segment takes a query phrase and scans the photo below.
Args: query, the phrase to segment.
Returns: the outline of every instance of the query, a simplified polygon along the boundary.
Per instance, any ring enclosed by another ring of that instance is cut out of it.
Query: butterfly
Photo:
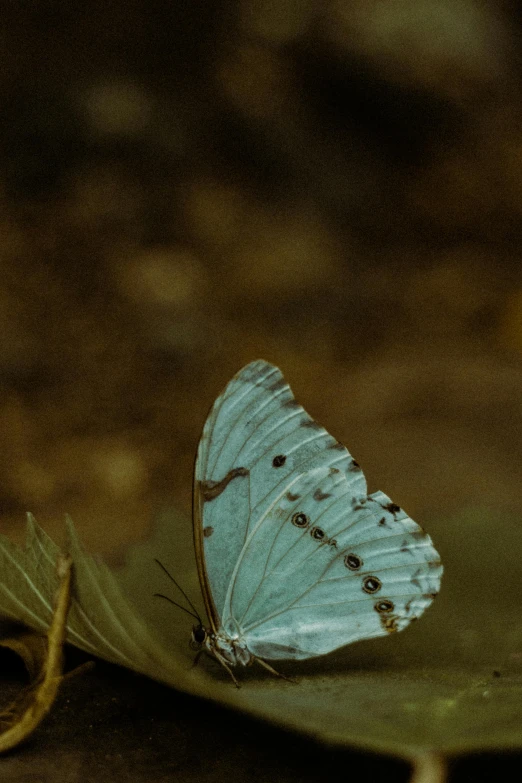
[[[203,430],[195,464],[193,530],[198,573],[209,626],[199,623],[192,631],[191,646],[216,658],[240,687],[231,667],[249,665],[256,661],[275,674],[281,676],[268,662],[280,659],[300,660],[322,655],[354,642],[403,630],[423,613],[438,593],[443,567],[429,536],[381,491],[368,495],[364,473],[345,447],[309,416],[297,402],[278,368],[259,359],[238,372],[214,403]]]

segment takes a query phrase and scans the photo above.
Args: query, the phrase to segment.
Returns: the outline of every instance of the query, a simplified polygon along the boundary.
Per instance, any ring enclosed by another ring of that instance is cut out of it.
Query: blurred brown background
[[[207,410],[228,379],[248,361],[261,357],[279,364],[304,407],[350,448],[365,469],[370,490],[383,489],[422,523],[473,508],[517,511],[521,503],[522,203],[522,15],[518,3],[474,0],[338,0],[121,0],[87,1],[4,0],[0,5],[0,506],[2,531],[21,531],[27,509],[53,534],[62,529],[64,512],[71,513],[88,547],[106,551],[142,533],[159,507],[171,503],[189,511],[193,457]]]

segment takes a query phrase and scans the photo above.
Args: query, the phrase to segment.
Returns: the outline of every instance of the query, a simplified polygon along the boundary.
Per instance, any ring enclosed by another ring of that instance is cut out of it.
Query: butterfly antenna
[[[199,613],[192,602],[188,596],[174,578],[157,558],[154,558],[155,561],[174,584],[181,593],[189,605],[193,612],[189,612],[185,609],[188,613],[195,617],[201,625],[203,624]],[[171,600],[174,605],[178,606],[180,605]],[[184,608],[180,606],[180,608]]]
[[[170,603],[188,614],[192,617],[196,619],[201,625],[201,620],[199,616],[195,615],[195,614],[173,600],[169,597],[163,594],[158,593],[154,593],[152,597],[160,597],[166,600]]]

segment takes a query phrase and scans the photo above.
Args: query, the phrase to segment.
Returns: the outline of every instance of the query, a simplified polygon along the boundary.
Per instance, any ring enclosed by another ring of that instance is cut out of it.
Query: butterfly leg
[[[202,649],[197,652],[195,656],[192,664],[191,669],[196,667],[199,661],[201,656],[205,651]]]
[[[228,673],[232,679],[235,685],[238,690],[241,686],[240,683],[239,683],[228,664],[219,658],[217,658],[217,659],[225,669]]]
[[[297,684],[297,681],[286,676],[275,670],[272,666],[262,659],[258,657],[254,657],[254,660],[275,676],[283,679],[287,681],[292,683]]]
[[[217,660],[223,667],[227,671],[234,683],[237,688],[242,687],[234,675],[229,665],[219,653],[215,650],[201,649],[197,653],[192,664],[191,669],[195,667],[199,661],[200,658],[203,653],[207,654],[211,658]]]
[[[218,661],[228,673],[232,679],[236,687],[238,690],[241,686],[233,673],[231,668],[221,655],[214,650],[212,653]]]

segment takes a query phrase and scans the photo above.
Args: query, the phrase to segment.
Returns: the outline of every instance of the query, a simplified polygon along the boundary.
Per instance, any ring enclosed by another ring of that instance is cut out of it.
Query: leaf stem
[[[409,783],[445,783],[447,780],[447,766],[446,761],[441,755],[431,752],[420,754],[415,758],[413,765],[413,772]]]
[[[71,598],[72,559],[60,554],[57,563],[57,570],[60,580],[57,596],[52,619],[47,636],[47,656],[41,673],[31,694],[30,702],[16,722],[0,735],[0,753],[4,753],[20,744],[34,731],[51,708],[55,700],[62,679],[63,657],[63,647],[65,639],[67,619]],[[17,715],[16,703],[8,708],[6,712]]]

